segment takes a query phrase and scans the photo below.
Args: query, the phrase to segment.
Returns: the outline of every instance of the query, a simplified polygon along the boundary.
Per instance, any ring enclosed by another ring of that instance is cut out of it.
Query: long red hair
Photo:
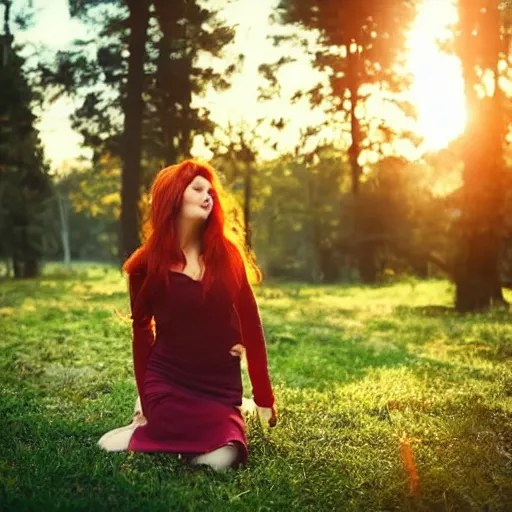
[[[177,221],[181,210],[185,189],[196,176],[202,176],[210,182],[213,193],[213,208],[205,224],[202,239],[202,253],[205,266],[205,272],[203,277],[204,293],[208,291],[215,280],[221,280],[233,300],[241,284],[245,272],[249,271],[256,280],[261,280],[261,273],[251,254],[247,253],[240,242],[243,233],[226,222],[223,201],[224,192],[215,170],[206,163],[190,159],[163,169],[155,177],[151,191],[151,213],[146,240],[124,263],[123,268],[128,274],[141,273],[146,275],[145,280],[136,300],[136,309],[147,300],[158,283],[169,285],[169,271],[172,266],[178,264],[186,265],[186,260],[180,245]]]

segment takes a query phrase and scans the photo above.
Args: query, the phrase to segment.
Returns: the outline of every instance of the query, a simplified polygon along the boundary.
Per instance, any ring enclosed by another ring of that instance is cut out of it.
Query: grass
[[[273,430],[264,430],[256,420],[248,418],[250,461],[245,469],[223,473],[185,467],[174,457],[166,454],[104,453],[95,444],[104,432],[129,422],[136,393],[133,377],[126,283],[117,270],[92,264],[67,273],[52,265],[39,280],[0,283],[0,388],[0,510],[99,510],[268,511],[272,510],[343,511],[417,510],[422,511],[506,511],[512,502],[512,328],[510,312],[498,311],[471,316],[461,316],[450,310],[452,291],[448,282],[410,282],[381,287],[278,285],[269,284],[256,290],[265,327],[272,377],[279,406],[280,424]],[[245,375],[246,393],[251,389]]]

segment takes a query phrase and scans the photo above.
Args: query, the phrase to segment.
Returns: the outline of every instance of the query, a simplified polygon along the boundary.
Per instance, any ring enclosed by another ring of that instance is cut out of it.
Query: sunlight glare
[[[424,0],[409,39],[410,52],[408,62],[409,68],[414,77],[411,93],[418,110],[418,132],[424,139],[424,145],[426,150],[439,150],[463,132],[467,119],[465,104],[464,86],[460,62],[456,56],[443,53],[439,48],[438,39],[444,39],[450,36],[448,25],[453,24],[457,18],[456,6],[448,0]]]

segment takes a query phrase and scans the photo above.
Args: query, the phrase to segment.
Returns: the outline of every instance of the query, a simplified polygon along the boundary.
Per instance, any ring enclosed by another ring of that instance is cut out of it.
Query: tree
[[[24,60],[19,56],[19,50],[12,45],[13,39],[10,31],[9,20],[11,0],[1,0],[4,7],[4,33],[0,38],[0,91],[0,175],[0,252],[4,258],[11,259],[15,278],[30,278],[39,275],[41,261],[45,251],[46,240],[46,228],[49,218],[48,200],[52,192],[51,183],[37,131],[34,126],[36,119],[31,109],[35,96],[23,69]]]
[[[66,245],[68,247],[70,259],[91,259],[107,261],[114,261],[117,256],[117,235],[121,204],[120,191],[120,184],[122,169],[122,165],[119,157],[112,158],[108,156],[104,156],[91,167],[87,165],[80,167],[75,166],[61,169],[56,178],[55,183],[56,195],[53,209],[55,238],[61,237],[62,254],[57,254],[66,259]]]
[[[509,61],[508,37],[504,37],[499,0],[458,0],[459,22],[457,37],[457,49],[462,65],[468,114],[468,124],[464,135],[463,160],[464,165],[462,195],[460,206],[461,212],[459,249],[455,276],[456,292],[456,308],[462,312],[485,309],[492,305],[505,303],[502,293],[499,267],[500,251],[500,241],[502,236],[505,175],[504,158],[504,143],[506,131],[504,95],[499,82],[500,72],[499,64],[501,60]],[[482,88],[483,75],[491,75],[493,84],[490,89]]]
[[[317,32],[318,38],[315,44],[314,66],[328,74],[331,87],[327,92],[323,84],[319,84],[308,92],[313,105],[319,105],[327,95],[334,112],[344,112],[349,127],[351,141],[348,153],[350,162],[354,200],[358,201],[362,173],[361,156],[364,151],[380,151],[379,147],[398,136],[411,137],[410,133],[399,134],[383,120],[379,124],[364,118],[360,111],[369,95],[378,90],[387,101],[394,103],[406,113],[411,114],[410,105],[399,100],[395,94],[408,85],[405,75],[397,72],[401,56],[405,56],[405,43],[407,31],[415,16],[415,0],[281,0],[280,5],[283,20]],[[355,218],[354,232],[357,264],[362,282],[374,282],[377,274],[374,259],[375,240],[358,240],[360,226]],[[363,87],[374,86],[370,91]]]
[[[242,224],[244,232],[244,245],[250,252],[253,248],[253,213],[255,198],[255,192],[258,188],[257,177],[257,167],[258,147],[263,144],[262,138],[255,134],[260,122],[251,127],[246,123],[242,122],[234,127],[230,122],[225,130],[218,129],[215,137],[211,143],[215,148],[216,156],[213,163],[216,168],[221,169],[227,186],[233,194],[239,197],[243,212]],[[241,194],[236,193],[241,190]]]
[[[212,64],[222,53],[224,49],[234,38],[234,29],[226,26],[216,10],[206,7],[208,3],[197,1],[186,1],[168,2],[164,0],[155,0],[155,13],[159,29],[150,39],[149,55],[155,69],[149,80],[145,136],[147,142],[146,153],[154,156],[164,165],[169,165],[181,158],[190,158],[192,143],[195,135],[211,134],[216,126],[209,118],[209,112],[204,106],[200,106],[196,100],[212,90],[223,90],[229,87],[229,78],[236,71],[238,62],[222,63],[218,61]]]
[[[339,195],[348,191],[347,172],[339,167],[344,165],[341,151],[329,145],[307,148],[304,144],[309,132],[305,131],[292,153],[280,155],[277,159],[256,164],[253,176],[255,189],[259,192],[253,196],[252,208],[253,232],[252,242],[263,270],[268,276],[303,280],[313,282],[334,282],[340,275],[340,264],[337,252],[337,244],[340,228]]]
[[[70,15],[86,18],[90,11],[100,5],[111,4],[120,8],[121,12],[107,18],[107,27],[103,34],[111,36],[114,31],[121,31],[128,54],[126,70],[123,69],[125,63],[107,47],[99,47],[97,55],[100,66],[96,67],[85,58],[82,52],[58,55],[58,68],[56,74],[44,68],[45,80],[64,86],[67,90],[86,85],[97,79],[101,67],[105,72],[103,79],[111,86],[115,77],[119,79],[118,87],[125,90],[114,100],[123,112],[123,122],[122,135],[116,133],[115,140],[120,144],[119,151],[123,162],[121,184],[121,212],[119,236],[119,256],[122,262],[140,245],[138,203],[141,181],[142,127],[144,106],[142,96],[145,89],[145,74],[146,48],[150,15],[150,0],[69,0]],[[85,138],[94,144],[97,158],[105,151],[104,140],[112,147],[112,143],[105,135],[105,131],[110,135],[115,130],[113,121],[103,112],[98,104],[99,93],[88,93],[74,123],[79,125],[81,117],[97,119],[99,131],[92,134],[88,126],[84,127]]]
[[[144,69],[147,34],[149,19],[149,0],[126,0],[129,11],[128,26],[129,24],[127,92],[123,107],[124,115],[123,143],[122,158],[123,163],[121,179],[121,209],[119,255],[122,261],[128,258],[140,245],[138,203],[140,192],[141,172],[142,134],[143,100],[142,96],[144,88]]]
[[[122,156],[123,162],[120,256],[123,260],[139,244],[140,214],[137,207],[143,189],[147,189],[158,169],[189,155],[194,135],[213,130],[213,123],[209,120],[207,109],[193,105],[193,100],[211,87],[224,88],[228,86],[227,78],[237,69],[235,64],[215,69],[201,58],[206,53],[215,58],[233,38],[233,30],[226,28],[218,18],[216,12],[203,7],[201,2],[194,0],[165,1],[91,0],[70,0],[70,12],[101,27],[97,40],[78,42],[72,50],[59,53],[55,67],[42,66],[41,75],[43,84],[57,85],[62,93],[84,95],[83,103],[73,116],[73,126],[84,135],[84,144],[94,150],[94,164],[105,155]],[[107,4],[111,7],[108,11],[100,11],[102,20],[98,20],[98,8]],[[123,57],[127,52],[128,61]]]

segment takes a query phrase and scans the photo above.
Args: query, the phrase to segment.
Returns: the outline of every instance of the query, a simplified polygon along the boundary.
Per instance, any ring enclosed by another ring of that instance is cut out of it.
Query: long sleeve
[[[254,400],[257,405],[261,407],[272,407],[274,403],[274,397],[268,370],[268,363],[266,345],[262,324],[258,308],[253,292],[244,272],[244,278],[235,307],[239,316],[242,336],[246,352],[249,376],[251,381]]]
[[[155,341],[151,323],[152,315],[149,307],[142,313],[135,314],[134,311],[135,300],[141,288],[145,278],[144,274],[132,274],[129,278],[129,283],[132,326],[133,348],[134,371],[139,397],[141,398],[143,412],[144,410],[143,395],[143,383],[148,361]]]

